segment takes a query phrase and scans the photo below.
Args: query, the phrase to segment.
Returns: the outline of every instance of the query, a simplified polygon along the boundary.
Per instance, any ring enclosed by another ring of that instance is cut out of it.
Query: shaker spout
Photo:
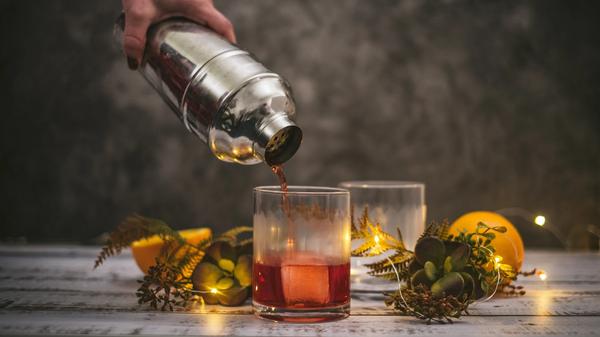
[[[264,161],[270,166],[283,164],[291,158],[296,152],[300,146],[302,139],[302,130],[291,120],[285,115],[282,114],[266,122],[263,128],[259,130],[258,140],[255,144],[255,150],[264,156]],[[265,144],[263,147],[261,144]]]

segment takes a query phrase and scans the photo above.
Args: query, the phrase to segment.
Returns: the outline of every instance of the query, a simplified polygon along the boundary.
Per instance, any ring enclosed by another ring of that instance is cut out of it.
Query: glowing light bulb
[[[210,293],[215,294],[217,294],[218,290],[215,288],[211,288],[210,291]]]
[[[546,222],[546,218],[542,215],[537,215],[534,219],[534,223],[538,225],[539,226],[544,226],[545,222]]]
[[[545,271],[541,270],[538,273],[538,278],[539,276],[540,280],[545,281],[547,278],[547,273]]]

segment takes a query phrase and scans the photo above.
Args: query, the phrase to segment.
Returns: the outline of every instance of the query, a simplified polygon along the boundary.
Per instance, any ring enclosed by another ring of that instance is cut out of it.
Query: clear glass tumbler
[[[352,208],[352,219],[357,226],[366,208],[370,219],[374,223],[379,223],[385,232],[397,237],[397,228],[401,231],[403,241],[408,250],[413,250],[418,239],[424,230],[426,218],[425,185],[419,182],[395,181],[342,181],[339,186],[350,191]],[[373,257],[352,257],[352,291],[389,291],[397,289],[397,282],[388,281],[368,276],[365,264],[376,262],[387,256],[392,255],[394,251],[389,251],[381,256]],[[351,243],[353,248],[360,246],[362,240],[356,240]]]
[[[292,322],[322,322],[348,317],[350,308],[350,210],[349,192],[343,189],[321,187],[289,186],[287,192],[282,192],[279,186],[266,186],[254,188],[254,216],[253,220],[254,232],[253,277],[253,309],[257,316],[273,320]]]

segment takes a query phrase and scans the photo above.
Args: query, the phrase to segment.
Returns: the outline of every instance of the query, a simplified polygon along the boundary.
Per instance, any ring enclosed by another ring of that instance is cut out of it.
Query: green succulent
[[[211,304],[219,304],[229,306],[241,305],[248,297],[250,293],[252,261],[248,245],[233,246],[224,241],[216,241],[207,248],[205,256],[195,268],[192,274],[191,278],[194,289],[202,292],[201,295],[206,303]]]
[[[443,241],[436,237],[424,237],[417,242],[414,253],[415,257],[409,266],[409,270],[411,274],[410,283],[411,289],[421,285],[430,290],[434,298],[440,298],[451,295],[457,298],[471,299],[475,299],[481,296],[482,292],[476,284],[475,279],[476,279],[474,270],[469,265],[469,261],[471,250],[469,245],[463,243],[450,241]]]

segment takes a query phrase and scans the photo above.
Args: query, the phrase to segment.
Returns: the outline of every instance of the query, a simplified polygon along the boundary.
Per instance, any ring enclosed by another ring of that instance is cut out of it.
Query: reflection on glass
[[[349,190],[351,195],[352,213],[353,221],[357,224],[365,209],[368,209],[369,218],[373,223],[378,222],[384,231],[398,238],[397,229],[401,231],[403,241],[409,250],[413,250],[418,239],[424,230],[426,218],[425,185],[419,182],[393,181],[347,181],[339,184],[339,186]],[[398,283],[365,276],[368,270],[363,265],[381,260],[381,256],[377,257],[352,257],[352,290],[370,291],[395,290]],[[352,244],[352,249],[360,246],[362,240],[355,240]],[[384,256],[394,254],[392,250],[382,255]]]

